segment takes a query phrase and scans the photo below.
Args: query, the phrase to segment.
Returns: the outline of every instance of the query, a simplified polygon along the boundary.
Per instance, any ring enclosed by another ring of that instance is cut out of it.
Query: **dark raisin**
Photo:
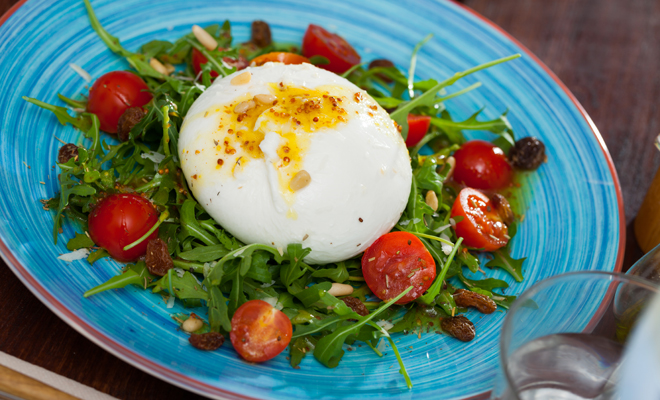
[[[223,62],[225,63],[231,67],[236,67],[237,70],[241,70],[244,69],[249,66],[249,62],[248,61],[243,55],[239,55],[239,57],[237,58],[227,57],[223,57]]]
[[[493,194],[490,199],[492,205],[495,209],[504,223],[510,226],[512,222],[513,223],[515,218],[511,208],[510,204],[507,199],[503,196],[499,194]]]
[[[129,136],[131,129],[141,121],[147,113],[140,107],[130,107],[122,114],[118,121],[117,134],[118,138],[123,142],[129,141]]]
[[[538,168],[546,160],[545,147],[541,141],[534,137],[525,137],[515,142],[514,146],[509,151],[509,159],[514,167],[524,170],[533,170]]]
[[[487,314],[493,313],[497,309],[497,305],[493,300],[486,296],[467,290],[461,289],[457,289],[453,295],[456,305],[460,307],[473,307],[482,313]]]
[[[271,35],[271,31],[269,26],[266,22],[257,20],[252,23],[251,28],[251,42],[260,48],[264,48],[268,46],[272,43]]]
[[[78,154],[78,146],[72,143],[68,143],[61,147],[58,152],[58,163],[65,163],[69,161],[69,159],[74,158],[74,160],[77,160]]]
[[[192,345],[194,347],[201,350],[208,350],[206,351],[216,350],[222,346],[225,339],[223,335],[217,332],[207,332],[209,333],[197,334],[193,334],[189,337],[189,341]]]
[[[369,312],[365,305],[358,298],[352,297],[346,296],[348,297],[343,297],[341,300],[350,308],[359,315],[361,316],[365,316],[369,314]]]
[[[145,262],[149,272],[154,275],[163,276],[167,274],[168,270],[174,267],[172,259],[169,253],[167,244],[161,238],[157,238],[149,241],[146,252]]]
[[[464,316],[460,315],[455,317],[443,318],[441,325],[443,331],[460,340],[466,342],[473,340],[476,334],[474,326],[472,322]]]
[[[378,59],[371,61],[368,67],[368,68],[371,69],[378,67],[394,67],[394,64],[390,61],[386,59]],[[392,83],[392,79],[386,75],[382,73],[377,73],[376,76],[388,83]]]

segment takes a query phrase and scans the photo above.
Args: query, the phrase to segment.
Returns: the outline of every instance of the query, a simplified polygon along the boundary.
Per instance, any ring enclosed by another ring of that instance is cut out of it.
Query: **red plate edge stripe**
[[[248,400],[255,400],[254,398],[237,395],[195,380],[189,377],[165,368],[120,345],[111,338],[102,334],[73,314],[56,299],[29,274],[13,255],[4,242],[0,241],[0,255],[6,262],[14,267],[19,277],[34,294],[41,299],[48,299],[50,303],[43,302],[64,320],[69,322],[72,327],[107,351],[113,350],[117,352],[123,360],[144,371],[162,379],[169,374],[184,381],[190,381],[205,388],[210,389],[211,393],[217,391]],[[597,127],[574,95],[556,75],[533,53],[519,41],[499,26],[470,8],[454,0],[450,0],[454,3],[506,37],[518,46],[544,70],[567,95],[579,111],[591,129],[599,144],[608,164],[615,186],[619,211],[619,232],[620,240],[614,272],[621,272],[626,241],[625,228],[625,217],[620,182],[613,161],[605,143]],[[0,26],[20,7],[28,0],[20,0],[0,18]],[[190,387],[183,387],[184,383],[176,380],[172,383],[191,391]],[[489,392],[470,397],[471,399],[484,398]],[[193,390],[201,394],[209,393],[201,390]],[[601,314],[603,310],[599,309],[596,313]]]

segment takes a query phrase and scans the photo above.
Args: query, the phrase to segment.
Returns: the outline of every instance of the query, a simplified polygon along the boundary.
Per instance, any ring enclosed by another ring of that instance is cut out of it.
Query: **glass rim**
[[[512,382],[506,362],[508,347],[508,340],[504,340],[504,335],[512,329],[513,320],[511,316],[521,307],[523,303],[544,289],[557,283],[568,279],[594,277],[599,277],[603,279],[607,279],[611,282],[629,283],[656,293],[660,293],[660,286],[646,279],[639,277],[622,273],[603,271],[590,270],[588,271],[577,271],[565,273],[544,279],[536,283],[522,293],[513,303],[507,312],[500,332],[499,349],[500,367],[503,373],[508,387],[513,388]],[[584,329],[586,330],[594,325],[594,321],[599,322],[605,312],[614,293],[608,289],[606,297],[591,317],[591,319]],[[512,392],[518,400],[520,399],[517,393]]]

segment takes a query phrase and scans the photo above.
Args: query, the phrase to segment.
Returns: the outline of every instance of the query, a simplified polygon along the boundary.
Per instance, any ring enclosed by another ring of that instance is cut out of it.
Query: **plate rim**
[[[0,236],[0,256],[9,268],[28,289],[36,297],[62,320],[93,343],[125,362],[163,381],[201,395],[219,399],[258,400],[257,398],[224,390],[220,387],[211,385],[156,363],[120,344],[110,337],[97,330],[68,309],[43,286],[32,275],[18,260]],[[599,145],[604,156],[614,184],[619,214],[619,244],[613,273],[621,272],[623,264],[626,242],[626,229],[624,205],[621,185],[614,163],[604,140],[595,124],[584,108],[567,86],[559,79],[551,69],[523,44],[501,27],[471,8],[454,0],[444,0],[469,14],[498,33],[518,47],[556,83],[584,119]],[[21,7],[29,0],[20,0],[0,17],[0,27]],[[486,399],[491,392],[487,391],[472,396],[464,400]],[[601,313],[601,307],[595,313]]]

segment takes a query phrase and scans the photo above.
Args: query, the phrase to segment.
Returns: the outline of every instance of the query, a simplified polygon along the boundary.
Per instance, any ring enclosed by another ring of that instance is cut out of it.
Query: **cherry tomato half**
[[[96,114],[99,119],[101,130],[111,134],[117,133],[118,127],[118,121],[122,114],[130,107],[141,107],[152,101],[152,94],[148,92],[149,89],[146,83],[139,77],[131,72],[123,71],[114,71],[106,74],[97,79],[90,90],[87,111]]]
[[[323,28],[314,24],[310,24],[304,36],[302,46],[302,53],[305,57],[310,58],[317,55],[325,57],[329,60],[329,64],[319,65],[319,67],[338,74],[344,73],[353,66],[360,63],[360,57],[353,47],[341,37],[335,34],[329,32]]]
[[[202,69],[202,64],[208,63],[208,60],[200,51],[193,47],[192,52],[192,67],[196,75],[200,73]],[[218,76],[217,72],[213,70],[210,71],[210,75],[213,79]]]
[[[90,238],[99,246],[103,248],[114,258],[123,262],[132,261],[145,254],[148,242],[158,237],[158,228],[148,238],[129,250],[124,251],[123,248],[137,240],[149,231],[158,220],[158,213],[150,201],[136,194],[113,194],[101,200],[88,216],[88,225]]]
[[[294,53],[282,52],[273,52],[261,55],[255,58],[251,61],[251,65],[257,66],[261,66],[267,62],[280,62],[284,64],[295,64],[310,63],[309,59],[303,56]]]
[[[488,197],[479,191],[471,188],[463,188],[455,201],[451,211],[451,218],[459,216],[463,217],[462,220],[456,223],[455,231],[458,236],[463,238],[463,244],[475,248],[482,248],[486,251],[494,251],[506,245],[509,239],[507,235],[508,231],[508,227],[502,220],[496,209]]]
[[[396,304],[405,304],[421,296],[432,283],[436,276],[436,268],[434,260],[424,245],[415,235],[405,232],[392,232],[379,237],[365,252],[361,261],[364,278],[370,290],[380,299],[386,301],[395,297],[412,285],[413,289],[400,299]]]
[[[232,318],[231,325],[230,339],[236,351],[246,360],[252,362],[263,362],[275,357],[287,347],[291,339],[292,333],[292,325],[288,317],[282,312],[276,309],[266,302],[261,300],[250,300],[239,307]]]
[[[510,185],[513,174],[513,170],[504,153],[500,148],[489,142],[481,140],[473,140],[465,143],[453,154],[456,162],[453,177],[456,182],[461,183],[469,187],[486,190],[496,190],[504,188]]]
[[[418,144],[421,139],[425,136],[428,131],[430,125],[431,117],[429,116],[425,116],[409,114],[407,120],[409,128],[407,137],[405,142],[407,147],[413,147]]]

